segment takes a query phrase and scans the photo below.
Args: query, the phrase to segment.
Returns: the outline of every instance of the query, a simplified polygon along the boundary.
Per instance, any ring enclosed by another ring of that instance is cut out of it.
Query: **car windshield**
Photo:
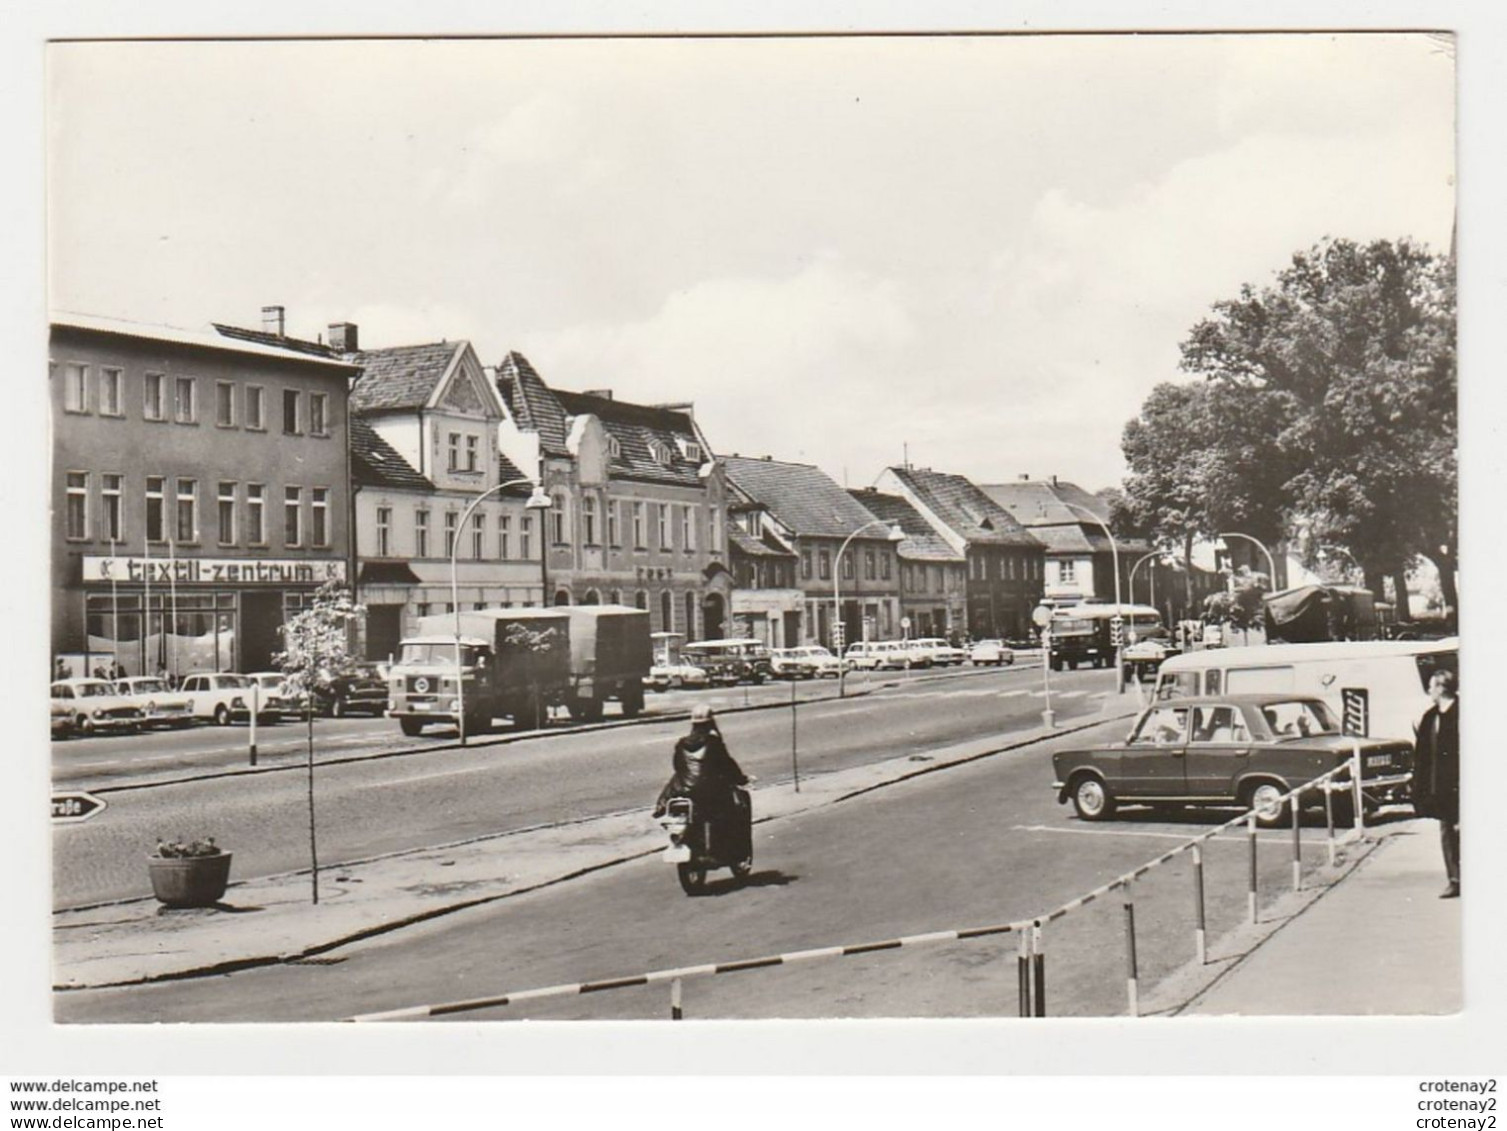
[[[402,663],[411,663],[456,664],[454,643],[442,642],[413,642],[403,644],[400,659]],[[479,649],[472,646],[463,646],[461,652],[463,664],[470,665],[474,663]]]
[[[1339,734],[1341,728],[1326,704],[1316,700],[1291,700],[1263,704],[1262,712],[1274,737],[1281,740],[1314,736]]]
[[[247,688],[251,686],[251,680],[245,676],[235,675],[223,675],[217,678],[217,685],[222,688]]]
[[[128,689],[138,693],[163,693],[170,690],[165,681],[157,679],[140,679],[128,685]]]
[[[102,682],[87,682],[76,685],[79,697],[103,697],[115,694],[114,690],[109,684]]]
[[[1130,739],[1131,745],[1171,745],[1181,742],[1185,733],[1187,708],[1159,707],[1147,711],[1140,725],[1133,733]]]

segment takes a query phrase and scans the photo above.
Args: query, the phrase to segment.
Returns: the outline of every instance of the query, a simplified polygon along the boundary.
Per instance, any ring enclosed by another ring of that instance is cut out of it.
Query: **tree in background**
[[[1270,458],[1281,476],[1277,497],[1290,518],[1300,516],[1315,545],[1338,544],[1353,553],[1377,597],[1383,596],[1383,577],[1393,577],[1400,619],[1408,619],[1405,572],[1415,555],[1427,556],[1438,569],[1445,605],[1456,608],[1455,574],[1458,525],[1457,412],[1454,262],[1405,239],[1364,244],[1331,239],[1293,257],[1293,264],[1261,291],[1245,285],[1236,299],[1218,302],[1182,345],[1182,369],[1203,376],[1211,399],[1233,398],[1239,418],[1213,413],[1221,422],[1178,457],[1181,464],[1246,457]],[[1139,493],[1159,501],[1163,496],[1156,483],[1146,483]],[[1250,447],[1252,424],[1262,438]],[[1237,422],[1235,435],[1223,430]]]

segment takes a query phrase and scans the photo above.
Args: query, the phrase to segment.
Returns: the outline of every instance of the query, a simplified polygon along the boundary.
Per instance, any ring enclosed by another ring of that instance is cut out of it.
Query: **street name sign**
[[[86,820],[107,808],[107,801],[86,792],[77,791],[53,794],[51,800],[51,816],[53,823],[74,823]]]

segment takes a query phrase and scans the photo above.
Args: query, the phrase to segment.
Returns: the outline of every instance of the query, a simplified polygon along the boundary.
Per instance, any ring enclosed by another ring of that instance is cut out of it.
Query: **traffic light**
[[[1118,649],[1122,647],[1124,642],[1124,637],[1123,618],[1119,616],[1114,616],[1110,622],[1110,631],[1111,643],[1114,648]]]

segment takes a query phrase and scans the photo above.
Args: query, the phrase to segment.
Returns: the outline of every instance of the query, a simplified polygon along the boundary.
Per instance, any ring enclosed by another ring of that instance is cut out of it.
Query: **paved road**
[[[1176,820],[1146,815],[1091,827],[1076,820],[1051,792],[1050,749],[1080,736],[989,758],[756,828],[756,869],[749,887],[718,884],[713,895],[683,896],[669,867],[653,856],[334,952],[309,962],[179,983],[58,994],[55,1014],[63,1022],[335,1020],[353,1014],[833,944],[881,940],[916,932],[1004,922],[1043,913],[1143,862],[1228,814],[1193,813]],[[1016,1012],[1016,941],[1007,936],[685,982],[685,1009],[689,1018],[1007,1016]],[[1048,1000],[1052,1016],[1116,1016],[1127,1009],[1122,902],[1105,899],[1047,928]],[[1135,885],[1140,975],[1146,988],[1193,957],[1191,873],[1180,865],[1156,870]],[[668,1015],[668,989],[661,986],[457,1015],[456,1020],[660,1018]],[[1245,916],[1246,844],[1234,835],[1206,848],[1210,937],[1234,928]],[[1290,865],[1285,833],[1262,835],[1261,887],[1272,896],[1286,890]],[[1321,856],[1314,837],[1308,860]]]
[[[344,746],[334,753],[349,759],[318,766],[315,790],[320,859],[328,864],[637,808],[652,800],[668,771],[668,749],[685,724],[668,722],[482,744],[463,749],[422,744],[389,757],[357,758]],[[107,785],[95,789],[110,805],[100,817],[54,830],[54,904],[64,908],[147,894],[143,858],[159,838],[211,836],[235,853],[235,874],[242,879],[304,867],[308,863],[307,780],[299,757],[289,755],[278,767],[198,777],[171,784]],[[801,773],[822,772],[1035,725],[1041,706],[1037,671],[1017,669],[904,682],[859,698],[807,704],[796,711],[796,738]],[[723,730],[744,768],[771,783],[791,775],[791,711],[771,710],[728,715]],[[1056,678],[1054,704],[1063,719],[1102,711],[1113,676],[1106,672],[1084,672]]]

